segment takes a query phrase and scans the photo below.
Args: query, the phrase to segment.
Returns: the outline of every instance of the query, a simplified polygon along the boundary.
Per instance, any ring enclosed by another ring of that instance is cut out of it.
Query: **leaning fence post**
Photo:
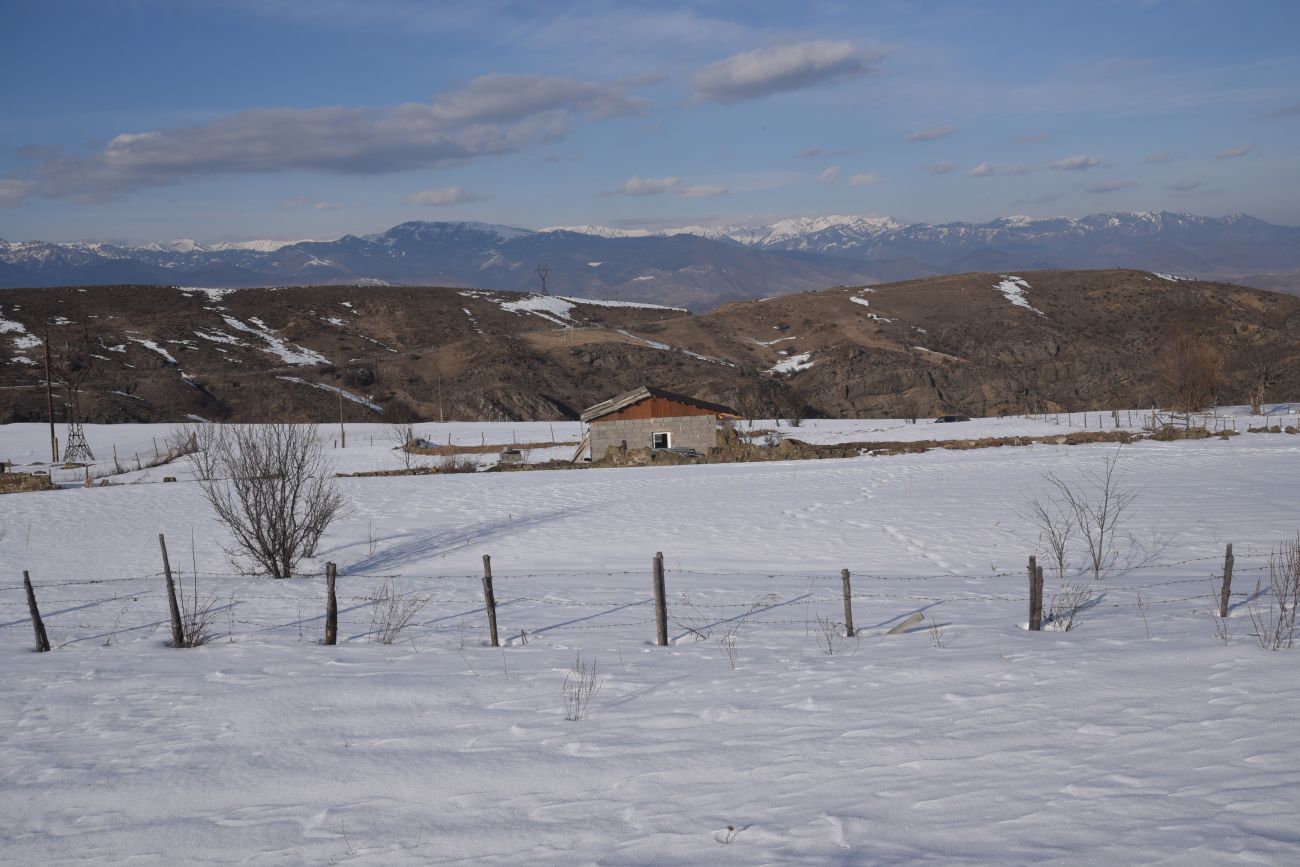
[[[35,652],[47,652],[51,649],[43,621],[40,615],[33,587],[28,572],[24,569],[23,574],[24,586],[35,636]]]
[[[1234,562],[1233,547],[1232,543],[1227,543],[1225,553],[1220,605],[1220,618],[1227,618],[1228,612]]]
[[[846,568],[841,570],[846,637],[855,637],[855,632],[852,609],[851,596],[850,571]]]
[[[491,647],[499,647],[496,612],[496,606],[493,589],[493,578],[491,568],[490,556],[485,554],[483,558],[483,589],[484,601],[489,623]]]
[[[182,648],[185,644],[180,612],[173,578],[169,563],[164,534],[159,534],[159,539],[169,604],[173,646]]]
[[[326,562],[326,585],[327,591],[326,608],[325,645],[335,645],[337,641],[337,615],[336,581],[337,571],[336,564],[332,562]]]
[[[662,552],[656,552],[653,561],[653,583],[655,603],[655,614],[657,630],[657,637],[656,644],[660,646],[667,646],[668,642],[667,625],[666,595]]]

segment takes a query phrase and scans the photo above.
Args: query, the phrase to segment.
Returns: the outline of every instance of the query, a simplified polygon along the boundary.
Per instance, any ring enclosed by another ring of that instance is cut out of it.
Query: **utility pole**
[[[343,420],[343,396],[341,391],[337,392],[338,398],[339,419],[340,431],[340,444],[342,448],[346,448],[346,433]]]
[[[55,430],[53,397],[52,396],[52,381],[48,323],[44,333],[44,357],[48,415],[50,431],[51,463],[58,463],[58,445]]]
[[[547,295],[547,279],[550,273],[550,268],[548,263],[544,261],[535,269],[540,281],[541,295]]]

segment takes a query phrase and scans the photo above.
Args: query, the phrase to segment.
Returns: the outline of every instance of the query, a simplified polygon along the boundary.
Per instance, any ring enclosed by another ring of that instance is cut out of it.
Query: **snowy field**
[[[1016,514],[1049,471],[1076,481],[1116,452],[1113,446],[1039,446],[801,462],[338,480],[350,504],[300,578],[282,582],[233,575],[220,547],[226,539],[183,463],[124,475],[113,486],[0,496],[0,862],[284,863],[748,864],[1061,863],[1294,864],[1300,855],[1300,650],[1265,652],[1253,637],[1245,605],[1274,545],[1299,531],[1300,435],[1246,434],[1232,439],[1132,444],[1118,452],[1125,486],[1138,494],[1124,525],[1116,569],[1092,584],[1097,596],[1071,632],[1027,632],[1026,556],[1036,551],[1038,533]],[[1073,419],[993,419],[950,425],[871,421],[810,422],[783,433],[813,442],[1034,435],[1082,426]],[[157,535],[164,532],[181,584],[219,607],[212,642],[196,650],[169,649]],[[419,425],[422,437],[465,444],[577,440],[578,425]],[[429,601],[395,645],[372,642],[370,597],[386,582]],[[398,467],[384,426],[348,426],[348,448],[330,450],[340,471]],[[162,445],[168,426],[87,427],[99,464]],[[566,720],[561,687],[578,653],[605,678],[581,721]],[[45,427],[0,427],[0,456],[22,466],[49,457]],[[1236,583],[1226,642],[1218,637],[1211,598],[1227,541],[1235,544]],[[655,647],[650,564],[656,550],[667,564],[670,647]],[[340,645],[323,647],[323,565],[339,564]],[[492,555],[503,649],[489,648],[479,578],[483,554]],[[30,569],[55,651],[35,655],[20,580]],[[852,571],[857,639],[828,636],[822,624],[843,620],[839,569]],[[902,635],[883,634],[917,610],[926,621]]]

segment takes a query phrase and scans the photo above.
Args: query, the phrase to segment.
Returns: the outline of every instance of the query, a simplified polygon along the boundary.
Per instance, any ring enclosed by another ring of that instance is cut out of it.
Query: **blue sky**
[[[0,0],[0,237],[10,240],[296,239],[378,231],[404,220],[481,220],[530,227],[587,222],[625,227],[767,222],[784,217],[842,213],[893,216],[906,221],[980,221],[1011,214],[1078,216],[1101,211],[1166,209],[1211,215],[1244,212],[1275,222],[1300,225],[1300,2],[1081,0],[1074,2],[959,2],[435,3],[412,0],[172,0]]]

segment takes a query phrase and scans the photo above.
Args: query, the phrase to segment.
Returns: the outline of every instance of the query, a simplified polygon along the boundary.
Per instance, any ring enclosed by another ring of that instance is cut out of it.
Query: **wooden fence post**
[[[40,615],[34,591],[28,572],[24,569],[23,574],[24,587],[26,594],[35,637],[35,652],[49,652],[51,649],[43,621]]]
[[[493,589],[493,578],[491,568],[490,556],[485,554],[483,558],[483,589],[484,601],[489,623],[491,647],[499,647],[495,597]]]
[[[666,592],[663,565],[663,552],[656,552],[653,561],[653,584],[655,604],[655,614],[657,631],[656,645],[661,646],[667,646],[668,642],[667,625]]]
[[[851,594],[850,571],[846,568],[841,571],[846,634],[846,637],[855,637],[855,632],[851,599]]]
[[[185,647],[185,639],[173,576],[170,568],[168,555],[163,534],[159,534],[159,539],[169,603],[172,636],[174,647]]]
[[[336,581],[337,571],[336,564],[332,562],[326,562],[326,579],[327,591],[326,608],[325,645],[337,645],[337,620],[338,614],[336,592]]]
[[[1041,596],[1041,587],[1038,576],[1041,572],[1037,566],[1036,556],[1030,555],[1028,567],[1029,587],[1029,631],[1041,631],[1041,607],[1042,603]]]
[[[1233,547],[1232,543],[1227,543],[1225,553],[1220,605],[1220,618],[1226,618],[1228,613],[1234,562]]]

